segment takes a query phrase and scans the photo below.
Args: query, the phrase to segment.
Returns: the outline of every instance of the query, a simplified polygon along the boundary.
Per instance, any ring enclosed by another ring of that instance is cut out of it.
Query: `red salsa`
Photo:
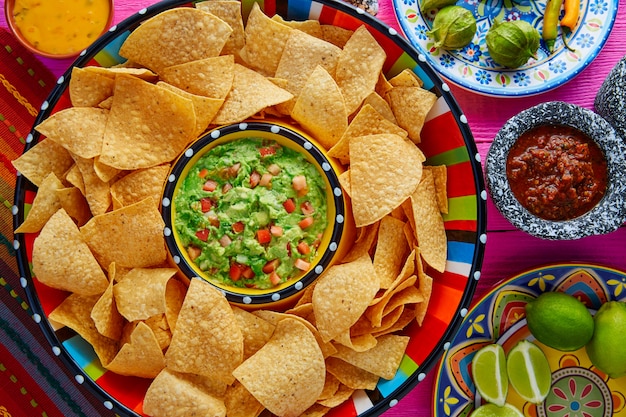
[[[559,125],[542,125],[525,132],[512,147],[507,158],[506,171],[513,194],[524,207],[532,213],[546,220],[568,220],[582,215],[594,207],[604,195],[607,184],[607,164],[604,154],[597,144],[583,133],[572,127]]]

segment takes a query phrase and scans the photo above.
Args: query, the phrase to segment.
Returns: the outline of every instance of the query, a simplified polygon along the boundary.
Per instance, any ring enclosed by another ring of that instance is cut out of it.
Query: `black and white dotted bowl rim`
[[[599,115],[583,107],[560,101],[552,101],[539,104],[523,111],[509,119],[496,135],[487,155],[485,170],[488,188],[495,205],[504,217],[517,228],[537,237],[552,240],[572,240],[589,236],[609,233],[620,227],[626,219],[626,169],[626,145],[609,123]],[[595,207],[582,216],[566,221],[552,221],[539,218],[525,209],[512,193],[506,173],[506,163],[508,152],[519,137],[525,132],[533,128],[544,124],[567,125],[579,130],[595,141],[606,155],[609,181],[605,195]]]
[[[166,244],[174,262],[187,278],[194,279],[202,279],[181,253],[181,247],[175,237],[173,226],[175,215],[172,202],[177,183],[185,179],[181,176],[191,160],[199,154],[207,152],[216,140],[226,138],[230,135],[241,132],[249,132],[251,137],[255,137],[255,132],[263,132],[278,136],[282,136],[299,147],[313,158],[321,168],[332,189],[332,201],[335,211],[335,220],[329,224],[331,228],[329,245],[316,264],[301,278],[294,280],[293,284],[276,291],[263,292],[258,294],[244,294],[215,285],[226,297],[230,302],[247,305],[259,305],[277,302],[292,297],[312,283],[325,271],[335,256],[340,243],[345,224],[345,207],[344,194],[339,182],[337,174],[329,161],[319,148],[304,136],[284,125],[267,122],[249,121],[222,126],[212,130],[196,141],[188,148],[175,163],[165,184],[162,202],[162,216],[165,223],[164,233]]]

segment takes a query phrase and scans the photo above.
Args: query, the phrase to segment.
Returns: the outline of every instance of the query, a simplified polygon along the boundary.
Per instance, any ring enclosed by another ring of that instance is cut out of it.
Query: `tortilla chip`
[[[375,389],[379,379],[378,376],[366,371],[338,358],[332,357],[326,360],[327,371],[343,384],[353,389],[362,389],[371,390]]]
[[[191,94],[218,99],[224,99],[232,88],[235,68],[235,61],[233,55],[221,55],[223,56],[212,57],[164,68],[161,74],[162,80]]]
[[[362,106],[369,105],[373,107],[378,113],[386,119],[393,123],[397,125],[397,122],[394,115],[392,110],[388,102],[381,96],[377,92],[373,92],[364,99]]]
[[[71,103],[75,107],[95,107],[108,98],[112,96],[115,84],[114,79],[95,72],[78,67],[73,67],[69,84],[69,91]]]
[[[134,171],[128,174],[115,182],[111,186],[111,193],[122,206],[128,206],[139,202],[147,198],[151,197],[158,208],[161,199],[164,185],[170,170],[170,165],[160,165],[155,167]]]
[[[423,177],[414,193],[410,196],[415,226],[416,237],[420,248],[421,255],[425,262],[439,272],[443,272],[446,266],[447,254],[447,238],[443,219],[439,210],[436,197],[434,179],[431,171],[425,169]]]
[[[85,193],[85,197],[89,206],[90,210],[93,215],[100,215],[107,212],[111,204],[111,198],[109,185],[107,182],[103,182],[98,176],[95,171],[93,159],[86,159],[77,155],[73,155],[76,165],[80,171],[84,186]]]
[[[64,178],[65,174],[74,163],[72,156],[64,147],[51,140],[41,140],[27,151],[11,162],[16,170],[36,186],[39,187],[46,176],[51,173],[55,174],[57,178]]]
[[[390,335],[386,335],[379,338],[379,342],[375,347],[365,352],[357,352],[339,345],[338,351],[334,356],[362,369],[378,376],[384,379],[390,380],[394,377],[399,367],[410,339],[408,336]]]
[[[436,195],[438,206],[441,213],[447,214],[449,209],[448,205],[447,190],[447,165],[438,165],[436,166],[424,166],[424,169],[431,170],[433,175],[435,185]]]
[[[377,240],[378,233],[380,222],[376,222],[372,224],[358,229],[358,237],[354,244],[346,256],[342,260],[344,263],[353,261],[360,258],[365,255],[370,254]]]
[[[159,211],[152,199],[148,198],[132,205],[100,215],[95,216],[80,229],[83,237],[102,265],[108,266],[113,262],[122,267],[148,267],[161,265],[166,259],[166,253],[163,233],[164,223]]]
[[[115,265],[111,265],[108,270],[109,274],[109,285],[105,291],[94,306],[91,312],[91,317],[96,327],[101,334],[111,339],[116,340],[120,339],[125,322],[123,318],[117,309],[113,293],[113,287],[115,280]]]
[[[221,52],[222,56],[231,54],[236,55],[245,44],[244,28],[241,10],[241,4],[239,1],[215,0],[196,2],[195,7],[201,10],[211,13],[224,21],[231,27],[232,31]]]
[[[336,77],[337,83],[344,97],[348,115],[351,114],[357,110],[365,98],[375,90],[378,77],[382,70],[386,57],[385,52],[365,26],[360,26],[354,33],[345,45],[339,58],[336,73]]]
[[[147,414],[151,416],[186,417],[196,415],[201,416],[226,417],[226,408],[223,401],[207,393],[200,387],[181,377],[167,368],[160,372],[150,385],[146,393],[143,403],[143,411]]]
[[[420,134],[427,115],[437,100],[437,96],[433,93],[420,87],[412,87],[400,86],[392,88],[387,94],[386,97],[396,118],[398,125],[407,131],[412,141],[419,144],[421,140]]]
[[[221,107],[224,101],[223,99],[218,99],[192,94],[185,91],[179,88],[163,82],[160,82],[156,84],[191,100],[194,108],[194,113],[196,117],[196,127],[194,135],[195,137],[199,137],[207,128]]]
[[[262,75],[273,77],[278,66],[285,45],[290,34],[293,29],[286,25],[273,20],[264,14],[257,3],[255,2],[249,15],[245,28],[245,35],[246,43],[240,52],[242,59],[252,68],[261,72]]]
[[[146,168],[166,163],[174,159],[194,138],[196,123],[192,101],[177,94],[144,81],[129,76],[121,76],[117,78],[114,98],[105,132],[100,160],[103,164],[120,169],[133,169]]]
[[[394,218],[390,216],[385,216],[380,223],[377,245],[373,260],[374,268],[379,279],[381,288],[388,288],[400,272],[409,249],[406,239],[403,232],[405,222]]]
[[[91,311],[99,299],[99,295],[91,296],[82,296],[75,293],[70,295],[58,306],[50,313],[48,317],[51,321],[59,323],[72,329],[82,337],[88,343],[93,347],[96,354],[102,364],[110,363],[117,351],[117,341],[111,339],[99,333],[91,317]]]
[[[244,120],[252,116],[266,108],[286,101],[291,99],[293,95],[287,91],[279,87],[263,76],[258,73],[239,64],[235,64],[235,71],[232,89],[228,94],[221,108],[212,123],[215,124],[223,124],[236,123]]]
[[[343,134],[340,140],[329,150],[328,155],[339,159],[345,163],[349,163],[349,149],[350,139],[354,137],[386,133],[394,134],[406,138],[408,133],[385,118],[369,104],[364,104],[352,120]]]
[[[276,415],[288,417],[297,417],[316,402],[324,387],[324,382],[326,373],[323,355],[314,336],[304,324],[294,319],[286,318],[278,322],[275,332],[267,344],[233,371],[235,377],[263,406]]]
[[[264,409],[263,405],[240,383],[237,381],[229,387],[224,396],[224,401],[226,408],[226,413],[228,417],[257,417]]]
[[[27,214],[25,219],[21,225],[15,231],[15,233],[32,233],[40,231],[50,217],[62,207],[58,196],[56,192],[64,186],[61,182],[52,172],[42,181],[31,207]]]
[[[76,187],[69,187],[55,190],[59,202],[61,206],[67,213],[70,217],[74,219],[76,223],[79,227],[85,224],[90,219],[92,215],[87,202],[81,190]]]
[[[352,138],[350,142],[351,176],[351,194],[355,223],[358,228],[376,222],[402,204],[416,189],[422,176],[422,162],[423,154],[413,143],[397,135],[391,134],[379,134]]]
[[[250,357],[266,344],[274,332],[275,327],[276,326],[256,315],[237,307],[233,307],[233,311],[241,329],[244,342],[244,360]]]
[[[317,405],[323,407],[327,407],[328,409],[336,407],[348,400],[353,394],[355,390],[343,384],[340,384],[338,389],[336,393],[330,398],[319,401]]]
[[[272,20],[279,22],[294,29],[298,29],[300,31],[317,38],[321,39],[323,34],[320,22],[317,20],[313,20],[309,19],[305,20],[286,20],[280,15],[277,14],[271,17]]]
[[[120,48],[119,55],[159,73],[167,67],[219,55],[230,35],[232,30],[228,24],[214,15],[195,8],[181,7],[165,11],[145,21],[129,35]]]
[[[148,81],[153,82],[158,79],[158,75],[152,71],[146,68],[137,68],[123,65],[128,64],[128,60],[125,64],[122,64],[112,67],[88,66],[83,68],[88,72],[100,75],[113,79],[122,75],[128,75]]]
[[[343,48],[354,32],[348,29],[333,25],[323,24],[321,26],[322,34],[321,38],[341,48]]]
[[[118,175],[122,171],[116,168],[111,167],[102,163],[99,156],[96,156],[93,160],[93,169],[96,176],[103,182],[107,183]]]
[[[54,214],[49,219],[34,242],[32,260],[34,274],[40,282],[51,287],[77,293],[85,296],[102,294],[108,286],[107,278],[89,249],[77,227],[69,216],[64,210],[60,209]]]
[[[328,342],[349,329],[359,318],[363,314],[379,288],[379,283],[371,259],[366,255],[352,262],[332,266],[318,280],[313,293],[313,306],[317,326],[323,341]]]
[[[348,114],[345,107],[343,97],[335,81],[325,69],[318,65],[308,78],[297,99],[292,110],[291,117],[309,131],[325,149],[330,149],[338,142],[348,126]]]
[[[393,77],[389,79],[389,84],[394,87],[404,86],[407,87],[423,87],[423,82],[410,68],[406,68]]]
[[[164,314],[166,311],[166,287],[170,279],[176,274],[177,270],[173,268],[134,268],[127,273],[122,280],[115,285],[113,289],[117,307],[121,315],[129,321],[145,320],[158,314]]]
[[[232,372],[242,362],[243,354],[243,337],[236,318],[229,304],[224,295],[210,284],[200,279],[192,279],[177,321],[170,346],[166,353],[166,361],[167,367],[177,371],[213,377],[217,380],[228,383],[232,383],[234,379]],[[188,356],[193,351],[193,357]]]
[[[154,378],[165,368],[165,360],[161,349],[152,330],[145,323],[139,322],[131,334],[129,343],[124,344],[111,362],[105,365],[107,369],[120,375],[135,376],[145,378]]]
[[[165,315],[169,328],[172,333],[175,331],[177,319],[183,304],[187,288],[183,283],[176,279],[172,279],[167,282],[165,297]]]

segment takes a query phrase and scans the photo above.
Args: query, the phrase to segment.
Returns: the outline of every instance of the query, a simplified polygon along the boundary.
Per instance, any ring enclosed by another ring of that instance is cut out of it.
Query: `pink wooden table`
[[[608,235],[586,238],[576,241],[559,242],[545,241],[530,236],[513,228],[497,211],[492,203],[488,200],[488,239],[483,267],[475,298],[477,299],[500,281],[526,269],[553,262],[572,261],[598,263],[626,271],[626,226]],[[520,111],[541,102],[559,100],[568,102],[592,109],[595,95],[602,82],[612,68],[626,53],[626,1],[620,0],[620,6],[614,28],[601,53],[583,72],[570,82],[549,92],[526,98],[495,98],[480,95],[452,86],[453,92],[468,120],[480,153],[484,161],[492,139],[506,120]],[[424,417],[432,415],[431,398],[435,375],[433,371],[393,408],[385,413],[385,417]],[[115,6],[115,24],[142,8],[152,4],[154,0],[117,0]],[[381,0],[378,18],[401,32],[390,0]],[[70,65],[72,60],[42,60],[58,77]],[[7,27],[3,13],[0,17],[0,27]]]

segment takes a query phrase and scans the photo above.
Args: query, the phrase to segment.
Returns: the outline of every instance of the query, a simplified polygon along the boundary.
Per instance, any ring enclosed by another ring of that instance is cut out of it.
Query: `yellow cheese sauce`
[[[15,24],[25,39],[39,51],[56,55],[66,55],[78,53],[95,41],[105,28],[111,12],[108,0],[16,0],[13,12]]]

